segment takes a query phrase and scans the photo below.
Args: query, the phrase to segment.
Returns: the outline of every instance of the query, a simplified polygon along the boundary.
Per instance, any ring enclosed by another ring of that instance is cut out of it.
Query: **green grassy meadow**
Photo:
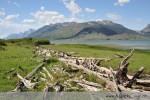
[[[15,69],[15,71],[23,76],[27,75],[28,73],[40,64],[40,60],[44,57],[34,54],[35,49],[35,45],[28,43],[29,44],[16,43],[6,42],[7,46],[1,46],[0,48],[4,48],[2,49],[0,49],[0,91],[8,91],[13,90],[16,86],[18,79],[12,75],[14,73],[11,73],[7,74],[6,72],[12,69]],[[122,50],[120,49],[101,46],[92,45],[72,44],[62,44],[60,45],[41,45],[42,48],[54,50],[59,51],[70,52],[74,52],[78,53],[75,55],[85,57],[108,58],[110,58],[113,59],[109,62],[103,62],[102,61],[101,66],[107,67],[111,67],[110,66],[116,69],[122,59],[118,58],[117,58],[113,55],[116,53],[121,53],[121,54],[126,56],[131,51],[129,50]],[[135,54],[133,56],[130,60],[129,70],[129,74],[133,74],[135,72],[141,67],[143,66],[145,68],[144,71],[145,74],[149,74],[150,72],[150,65],[149,61],[150,57],[150,51],[139,50],[135,50]],[[56,73],[53,75],[56,76],[57,80],[65,80],[67,79],[67,75],[60,75]],[[55,64],[56,63],[61,63],[59,62],[53,62],[51,63],[46,65],[46,67],[49,67]],[[43,87],[44,86],[40,85],[38,90],[40,91]],[[19,67],[20,65],[25,71],[20,70]],[[81,73],[78,74],[81,75]]]
[[[6,72],[12,69],[16,69],[16,72],[21,73],[21,75],[25,76],[26,74],[39,64],[36,60],[37,59],[32,59],[33,53],[33,47],[31,46],[20,46],[11,44],[7,44],[9,45],[3,48],[5,48],[4,50],[0,50],[0,81],[1,79],[0,84],[0,91],[11,90],[15,88],[17,80],[18,79],[14,77],[10,77],[10,74],[3,74]],[[19,66],[20,66],[25,69],[25,72],[22,72],[20,69],[19,71]]]

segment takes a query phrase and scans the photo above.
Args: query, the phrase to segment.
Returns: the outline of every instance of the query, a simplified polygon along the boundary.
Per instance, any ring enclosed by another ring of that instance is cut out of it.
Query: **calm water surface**
[[[105,45],[116,46],[129,49],[130,48],[139,49],[143,49],[150,50],[150,40],[85,40],[87,41],[83,40],[85,41],[79,40],[81,41],[77,40],[62,40],[64,41],[60,40],[58,41],[53,41],[53,43],[60,44],[79,44],[77,43],[84,44],[92,44],[101,45]]]

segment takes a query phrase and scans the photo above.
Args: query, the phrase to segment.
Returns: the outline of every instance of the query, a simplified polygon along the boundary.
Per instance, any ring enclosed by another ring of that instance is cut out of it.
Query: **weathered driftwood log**
[[[43,67],[43,69],[47,74],[50,79],[53,80],[53,77],[45,67]]]
[[[150,91],[150,87],[138,86],[132,86],[132,89],[138,89],[144,91]]]
[[[128,72],[127,66],[128,68],[129,63],[127,63],[124,65],[117,71],[116,76],[117,80],[119,84],[123,84],[127,82],[129,80],[127,76],[127,70]]]
[[[111,72],[108,68],[104,67],[100,67],[94,64],[94,68],[95,66],[97,70],[98,68],[98,72],[103,73],[101,74],[106,74],[110,75],[111,73]]]
[[[23,91],[24,83],[22,81],[18,81],[16,88],[13,90],[11,91],[14,92],[22,92]]]
[[[102,74],[111,74],[111,71],[108,68],[105,67],[99,67],[99,66],[97,66],[96,64],[93,64],[93,67],[96,67],[96,69],[98,69],[99,72],[101,72]],[[64,63],[75,63],[76,65],[83,65],[83,63],[81,64],[79,62],[78,60],[73,60],[71,59],[70,61],[69,59],[59,58],[59,61],[64,62]],[[90,66],[86,63],[86,65],[84,65],[85,66],[87,65],[87,66]],[[87,61],[86,62],[87,62]],[[85,63],[85,62],[84,62]],[[116,73],[116,72],[115,73]]]
[[[83,89],[84,87],[86,91],[92,91],[96,92],[100,91],[100,89],[86,84],[80,83],[76,83],[79,85],[83,87]]]
[[[129,58],[130,60],[130,58],[133,54],[134,53],[134,49],[132,50],[131,51],[127,57],[122,61],[120,67],[123,65],[125,65],[127,62]]]
[[[97,83],[91,82],[84,80],[73,80],[74,82],[83,84],[87,85],[98,88],[104,87],[103,86]]]
[[[133,55],[134,51],[134,49],[133,49],[126,58],[123,59],[123,61],[121,61],[120,65],[118,67],[118,72],[117,70],[116,76],[118,83],[123,84],[127,82],[129,80],[127,76],[128,68],[127,70],[129,63],[127,62],[129,58]]]
[[[82,57],[78,57],[78,60],[85,60],[85,59],[90,60],[94,60],[97,59],[95,60],[106,61],[110,61],[112,59],[110,58],[92,58]]]
[[[18,78],[19,78],[22,83],[23,81],[24,86],[29,89],[33,89],[36,83],[31,83],[31,81],[24,78],[20,75],[17,73],[16,74]]]
[[[120,89],[118,86],[117,80],[114,72],[112,68],[110,66],[110,70],[112,74],[114,85],[116,89],[117,94],[122,91]]]
[[[141,85],[150,87],[150,80],[148,80],[136,79],[136,83],[137,85]]]
[[[143,72],[144,68],[145,67],[141,67],[135,74],[132,78],[126,85],[125,87],[127,87],[131,88],[133,83],[134,83],[141,73]]]
[[[150,80],[146,79],[136,79],[136,82],[134,82],[138,85],[141,85],[150,87]],[[129,79],[130,81],[133,77],[134,76],[127,75],[127,76]]]
[[[25,79],[30,79],[40,68],[44,66],[44,63],[42,63],[38,66],[28,74],[27,75],[26,77],[25,75]]]

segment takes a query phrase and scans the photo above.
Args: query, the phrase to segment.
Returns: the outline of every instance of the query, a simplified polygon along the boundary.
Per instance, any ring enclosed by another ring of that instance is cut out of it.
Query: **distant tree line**
[[[50,41],[45,39],[39,39],[27,38],[23,38],[21,39],[12,39],[6,40],[0,39],[0,46],[6,46],[6,43],[21,44],[20,45],[26,44],[39,45],[46,45],[50,44]]]

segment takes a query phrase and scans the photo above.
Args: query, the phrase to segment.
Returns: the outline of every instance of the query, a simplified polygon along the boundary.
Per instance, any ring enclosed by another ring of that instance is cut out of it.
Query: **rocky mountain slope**
[[[141,32],[146,36],[150,36],[150,24],[146,26]]]

